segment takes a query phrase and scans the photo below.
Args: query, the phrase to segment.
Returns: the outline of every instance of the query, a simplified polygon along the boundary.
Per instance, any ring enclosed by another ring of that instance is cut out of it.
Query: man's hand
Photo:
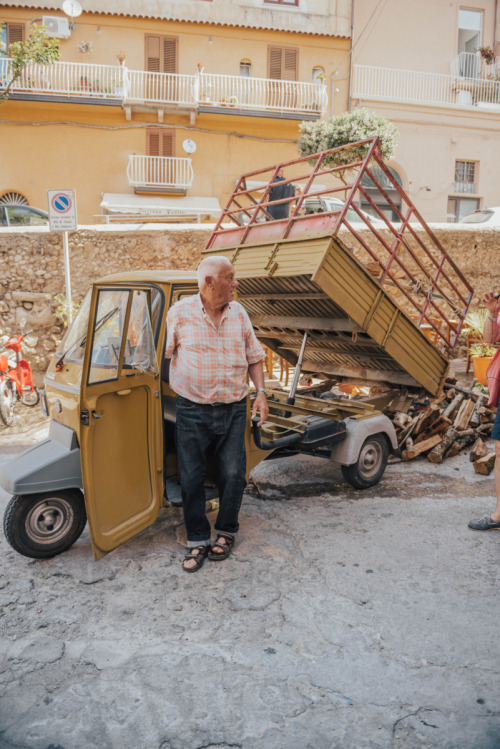
[[[258,411],[260,416],[260,421],[258,422],[258,426],[261,426],[267,418],[269,413],[269,409],[266,395],[262,392],[258,392],[253,404],[252,412],[251,417],[253,418],[257,415]]]
[[[491,317],[496,318],[498,317],[498,313],[499,301],[494,293],[495,292],[486,292],[482,300],[482,302],[488,310]]]

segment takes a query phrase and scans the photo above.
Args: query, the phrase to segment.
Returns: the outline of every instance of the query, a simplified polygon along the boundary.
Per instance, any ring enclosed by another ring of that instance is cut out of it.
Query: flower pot
[[[492,356],[482,357],[484,356],[472,356],[473,368],[474,376],[481,385],[487,386],[486,373],[487,369],[493,358]]]

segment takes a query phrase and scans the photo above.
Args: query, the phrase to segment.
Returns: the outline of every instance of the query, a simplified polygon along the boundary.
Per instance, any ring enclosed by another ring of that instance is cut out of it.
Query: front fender
[[[331,460],[335,461],[343,465],[351,465],[356,463],[358,459],[361,447],[366,439],[371,436],[378,434],[384,434],[387,438],[389,446],[390,452],[396,453],[398,450],[398,443],[396,433],[393,425],[389,418],[383,414],[378,414],[361,420],[351,419],[346,419],[347,435],[345,440],[334,445],[331,454]]]
[[[14,457],[11,461],[0,467],[0,486],[6,491],[14,495],[23,495],[72,488],[83,489],[80,462],[80,451],[75,431],[52,420],[50,427],[48,439]]]

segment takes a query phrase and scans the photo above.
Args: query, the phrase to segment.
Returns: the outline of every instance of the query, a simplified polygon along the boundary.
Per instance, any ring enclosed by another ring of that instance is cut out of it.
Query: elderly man
[[[251,417],[260,415],[260,424],[266,419],[268,412],[262,361],[266,356],[256,337],[246,311],[233,297],[238,284],[233,266],[225,257],[209,257],[201,261],[198,270],[199,294],[182,299],[170,309],[167,319],[167,340],[165,357],[170,359],[170,385],[178,395],[176,424],[177,454],[188,548],[183,564],[185,572],[195,572],[202,566],[207,556],[214,561],[226,559],[231,552],[239,528],[238,517],[246,481],[246,452],[245,448],[247,377],[248,372],[257,390]],[[206,477],[207,451],[213,445],[220,505],[215,525],[216,541],[211,547],[211,527],[206,515],[204,482]]]
[[[492,514],[481,519],[469,521],[468,527],[473,530],[483,531],[490,530],[500,530],[500,399],[500,389],[498,376],[489,383],[490,393],[490,404],[492,400],[498,405],[493,431],[491,435],[495,442],[495,465],[494,470],[495,474],[496,506]],[[482,301],[488,312],[483,331],[484,340],[488,343],[495,343],[500,341],[500,326],[499,322],[500,304],[499,295],[488,291],[484,296]]]

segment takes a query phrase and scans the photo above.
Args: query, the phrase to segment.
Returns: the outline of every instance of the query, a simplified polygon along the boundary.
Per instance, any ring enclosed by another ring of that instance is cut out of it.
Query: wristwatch
[[[268,394],[266,389],[264,388],[257,388],[257,393],[261,393],[260,392],[264,393],[267,398],[267,396]]]

